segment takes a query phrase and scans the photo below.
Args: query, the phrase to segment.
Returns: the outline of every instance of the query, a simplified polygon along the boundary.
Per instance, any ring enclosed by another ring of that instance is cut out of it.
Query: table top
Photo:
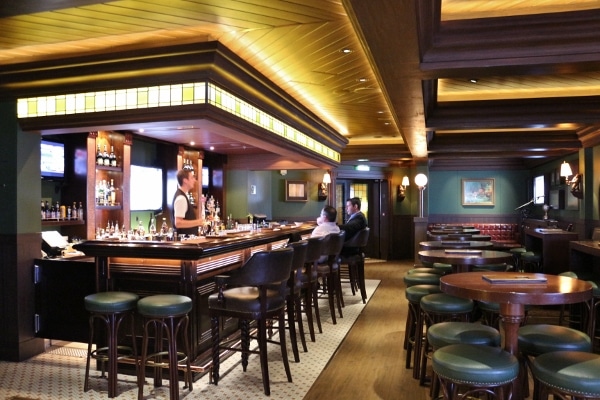
[[[494,244],[489,241],[483,241],[449,240],[442,240],[438,241],[426,241],[420,242],[420,246],[422,250],[453,249],[451,248],[468,249],[488,249],[492,248]]]
[[[440,287],[443,292],[459,297],[491,302],[530,305],[570,304],[588,301],[592,296],[592,287],[589,282],[577,279],[555,275],[511,272],[501,272],[486,271],[482,272],[469,272],[445,275],[440,280]],[[541,277],[546,278],[546,283],[491,283],[483,279],[483,275],[490,275],[509,278],[517,277]]]
[[[447,252],[451,249],[441,249],[437,250],[425,250],[419,251],[419,257],[422,261],[433,262],[440,262],[455,265],[480,265],[502,263],[510,263],[514,260],[512,254],[506,252],[491,250],[472,250],[468,249],[463,252]]]
[[[427,234],[428,239],[432,241],[453,240],[481,241],[491,241],[491,235],[479,234],[450,233],[440,234],[433,234],[429,231]]]

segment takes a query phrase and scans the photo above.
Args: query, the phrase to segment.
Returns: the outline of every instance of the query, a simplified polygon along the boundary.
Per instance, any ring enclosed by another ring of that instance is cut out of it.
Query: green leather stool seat
[[[417,273],[407,274],[403,277],[406,287],[425,284],[428,285],[439,285],[440,277],[442,277],[438,274],[428,273],[415,272]]]
[[[426,267],[432,267],[433,265],[433,263],[428,261],[421,261],[421,264]]]
[[[520,258],[521,264],[522,269],[531,272],[541,272],[541,255],[535,253],[531,251],[526,252],[521,254]],[[529,266],[532,268],[525,268]]]
[[[434,262],[433,267],[438,273],[447,274],[452,272],[452,266],[451,264],[443,263],[435,263]]]
[[[466,344],[483,345],[496,347],[500,346],[501,339],[499,331],[495,328],[477,323],[454,321],[444,322],[435,324],[429,327],[427,334],[428,342],[435,350],[452,344]]]
[[[568,394],[578,398],[600,398],[600,355],[586,352],[570,351],[558,351],[541,355],[534,360],[532,364],[532,370],[534,378],[539,381],[542,385],[556,390],[562,394]]]
[[[89,295],[84,298],[84,302],[86,310],[97,313],[118,313],[135,309],[139,296],[133,293],[118,291],[114,291],[110,292],[101,292]]]
[[[487,264],[483,265],[473,266],[472,271],[501,271],[499,272],[507,271],[508,267],[506,263],[500,263],[496,264]]]
[[[439,272],[435,269],[431,267],[419,267],[417,268],[413,268],[409,270],[408,270],[406,274],[411,275],[409,274],[420,273],[426,273],[439,274]]]
[[[508,251],[512,254],[516,254],[519,255],[523,253],[527,252],[527,249],[523,247],[514,247],[516,248],[512,248]]]
[[[454,344],[440,348],[433,353],[432,362],[433,369],[440,379],[451,381],[458,384],[500,386],[511,382],[517,377],[519,370],[519,364],[516,357],[498,347],[467,344]]]
[[[405,293],[406,298],[409,302],[418,303],[420,302],[421,298],[429,294],[441,293],[441,289],[440,289],[439,285],[414,285],[406,288]]]
[[[519,271],[519,270],[523,269],[521,267],[520,255],[528,251],[527,250],[527,249],[523,247],[514,247],[516,248],[512,248],[508,251],[513,255],[514,265],[515,269]]]
[[[519,350],[524,354],[535,356],[556,351],[580,351],[587,352],[591,351],[591,341],[588,335],[580,331],[570,328],[556,325],[542,324],[534,324],[521,327],[518,331],[518,342]]]
[[[137,304],[138,312],[144,316],[161,318],[164,317],[176,316],[186,314],[192,309],[192,300],[186,296],[167,294],[162,295],[155,295],[146,297],[140,300]]]
[[[443,314],[466,313],[473,311],[474,304],[473,300],[457,297],[443,293],[435,293],[423,297],[420,302],[421,308],[424,311],[428,313]]]

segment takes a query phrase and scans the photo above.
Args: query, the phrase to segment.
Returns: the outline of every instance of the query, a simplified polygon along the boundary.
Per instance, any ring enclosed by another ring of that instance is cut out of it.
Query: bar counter
[[[300,226],[288,226],[277,229],[263,229],[259,231],[233,232],[226,235],[187,240],[179,242],[147,241],[89,240],[73,246],[77,250],[95,258],[95,269],[96,291],[119,290],[137,293],[141,297],[150,295],[167,293],[184,295],[192,298],[193,308],[190,314],[190,338],[192,345],[193,362],[196,372],[205,372],[210,365],[210,349],[211,345],[210,324],[207,307],[208,296],[214,292],[214,276],[241,267],[248,258],[256,252],[284,247],[291,240],[298,240],[301,236],[310,234],[314,228],[314,224],[304,224]],[[225,321],[225,330],[230,333],[237,329],[237,321]]]

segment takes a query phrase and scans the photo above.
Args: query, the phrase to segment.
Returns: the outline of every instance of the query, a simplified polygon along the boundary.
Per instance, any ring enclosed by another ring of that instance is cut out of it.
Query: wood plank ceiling
[[[428,162],[431,168],[523,168],[577,151],[582,146],[598,142],[600,94],[599,9],[596,0],[522,0],[504,1],[466,0],[254,0],[237,1],[207,0],[58,0],[51,2],[17,0],[0,3],[0,90],[2,70],[23,63],[61,59],[71,56],[185,43],[219,41],[307,107],[350,142],[342,154],[343,163],[356,163],[359,157],[379,166],[411,165],[416,162]],[[218,146],[231,155],[241,145],[221,135],[217,126],[170,139],[184,143],[196,134],[200,146]],[[162,124],[154,130],[147,126],[144,135],[160,137],[167,129],[177,133],[176,123],[171,127]]]

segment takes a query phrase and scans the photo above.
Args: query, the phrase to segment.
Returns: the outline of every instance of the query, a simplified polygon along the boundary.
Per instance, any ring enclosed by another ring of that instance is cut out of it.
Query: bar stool
[[[421,298],[420,304],[421,314],[421,326],[417,327],[417,332],[422,331],[425,327],[425,339],[416,335],[415,356],[413,375],[414,379],[419,379],[420,384],[424,386],[426,379],[425,370],[422,366],[426,360],[429,348],[429,344],[427,340],[427,332],[430,326],[437,323],[451,321],[456,321],[469,322],[474,308],[474,304],[473,300],[457,297],[443,293],[436,293],[427,295]]]
[[[500,334],[498,330],[492,327],[477,323],[452,321],[450,322],[443,322],[432,325],[427,332],[427,341],[432,348],[433,352],[445,346],[456,344],[463,344],[482,345],[495,347],[499,347],[501,342]],[[432,398],[437,398],[439,391],[438,381],[434,375],[432,378],[431,392]],[[421,376],[425,374],[426,366],[426,358],[421,364]]]
[[[179,400],[179,387],[178,370],[184,362],[184,389],[189,386],[189,391],[193,391],[192,380],[190,345],[188,337],[188,314],[192,309],[192,299],[186,296],[170,294],[163,294],[146,297],[138,301],[137,306],[138,314],[143,318],[143,329],[142,352],[138,374],[138,399],[142,400],[145,378],[146,366],[152,367],[154,371],[154,387],[162,387],[162,368],[169,368],[169,384],[170,400]],[[148,345],[151,327],[153,327],[154,335],[154,352],[148,355]],[[178,350],[177,340],[178,336],[183,344],[183,351]],[[167,350],[164,349],[163,333],[166,337]],[[168,360],[163,360],[166,355]]]
[[[520,258],[521,264],[522,269],[527,272],[542,272],[541,255],[530,251],[528,251],[521,254]]]
[[[516,248],[512,248],[508,251],[513,255],[514,265],[514,267],[516,271],[522,271],[521,258],[520,258],[523,253],[527,252],[527,249],[524,247],[514,247]]]
[[[595,281],[587,281],[592,285],[593,291],[593,296],[591,301],[589,317],[588,324],[588,334],[592,341],[592,347],[594,352],[597,352],[598,348],[596,344],[600,338],[596,332],[597,319],[598,307],[600,304],[600,288]]]
[[[443,275],[448,274],[452,272],[452,266],[451,264],[436,262],[437,263],[433,263],[433,269],[438,273]]]
[[[327,256],[327,261],[323,263],[317,263],[317,276],[322,279],[323,294],[327,295],[333,325],[337,323],[335,309],[336,303],[340,318],[343,318],[342,308],[344,304],[342,296],[342,292],[341,281],[339,273],[340,263],[340,253],[343,247],[345,238],[345,230],[338,233],[330,233],[325,237],[322,252],[322,256]]]
[[[406,273],[407,274],[420,273],[429,273],[436,274],[440,275],[441,273],[436,269],[432,267],[416,267],[418,268],[413,268],[408,270]]]
[[[478,393],[494,392],[497,399],[511,399],[511,383],[517,378],[519,371],[519,363],[516,357],[500,348],[482,345],[462,344],[453,344],[440,348],[434,352],[432,358],[432,368],[439,380],[443,393],[443,398],[447,400],[454,399],[465,399],[474,397]],[[460,389],[464,390],[461,394]]]
[[[91,358],[101,361],[102,375],[104,377],[104,363],[108,360],[108,397],[113,399],[117,394],[117,376],[118,360],[124,357],[132,356],[137,357],[137,352],[135,346],[135,338],[133,314],[139,297],[133,293],[118,291],[111,291],[92,294],[85,297],[84,302],[86,310],[90,312],[89,323],[89,336],[84,387],[84,392],[89,391],[89,371]],[[99,320],[103,322],[106,328],[107,346],[92,351],[92,346],[94,339],[94,320]],[[131,331],[133,347],[118,346],[118,333],[120,325],[126,317],[130,318]]]
[[[442,292],[439,285],[416,285],[405,288],[405,296],[408,302],[408,310],[406,322],[404,342],[403,346],[406,351],[405,365],[408,370],[411,365],[411,357],[416,341],[416,335],[419,334],[422,336],[423,332],[418,332],[417,328],[422,327],[420,305],[421,298],[429,294],[438,293]]]
[[[559,351],[574,351],[591,352],[592,347],[590,337],[586,334],[580,331],[570,328],[556,325],[540,324],[533,324],[520,327],[518,331],[518,347],[520,352],[521,364],[524,364],[521,369],[526,375],[527,369],[531,370],[531,365],[532,359],[543,354]],[[533,400],[538,399],[539,389],[536,380],[534,383]],[[525,375],[521,381],[526,385],[523,393],[529,392],[527,376]]]
[[[288,323],[288,328],[290,332],[290,338],[295,362],[300,362],[296,330],[296,321],[298,326],[298,332],[300,335],[301,342],[304,352],[308,352],[302,320],[301,295],[302,283],[300,278],[305,261],[306,255],[308,248],[308,242],[304,240],[290,243],[286,246],[294,249],[294,253],[291,270],[286,289],[286,307]]]
[[[436,273],[427,273],[415,272],[408,274],[408,273],[404,275],[403,280],[407,288],[411,286],[418,285],[439,285],[441,275]]]
[[[566,351],[558,351],[541,355],[534,360],[532,364],[532,372],[534,381],[538,382],[540,389],[540,399],[547,399],[549,394],[553,394],[554,398],[567,398],[568,395],[572,399],[600,399],[600,376],[597,371],[600,371],[600,355],[586,352]]]
[[[316,319],[319,333],[322,333],[322,327],[320,317],[318,304],[317,283],[317,276],[316,265],[321,255],[325,236],[318,236],[305,239],[308,243],[307,253],[305,257],[305,262],[304,267],[301,271],[300,277],[303,295],[303,312],[307,315],[307,319],[309,326],[310,341],[315,342],[315,333],[313,317],[313,305],[314,307],[314,319]]]

